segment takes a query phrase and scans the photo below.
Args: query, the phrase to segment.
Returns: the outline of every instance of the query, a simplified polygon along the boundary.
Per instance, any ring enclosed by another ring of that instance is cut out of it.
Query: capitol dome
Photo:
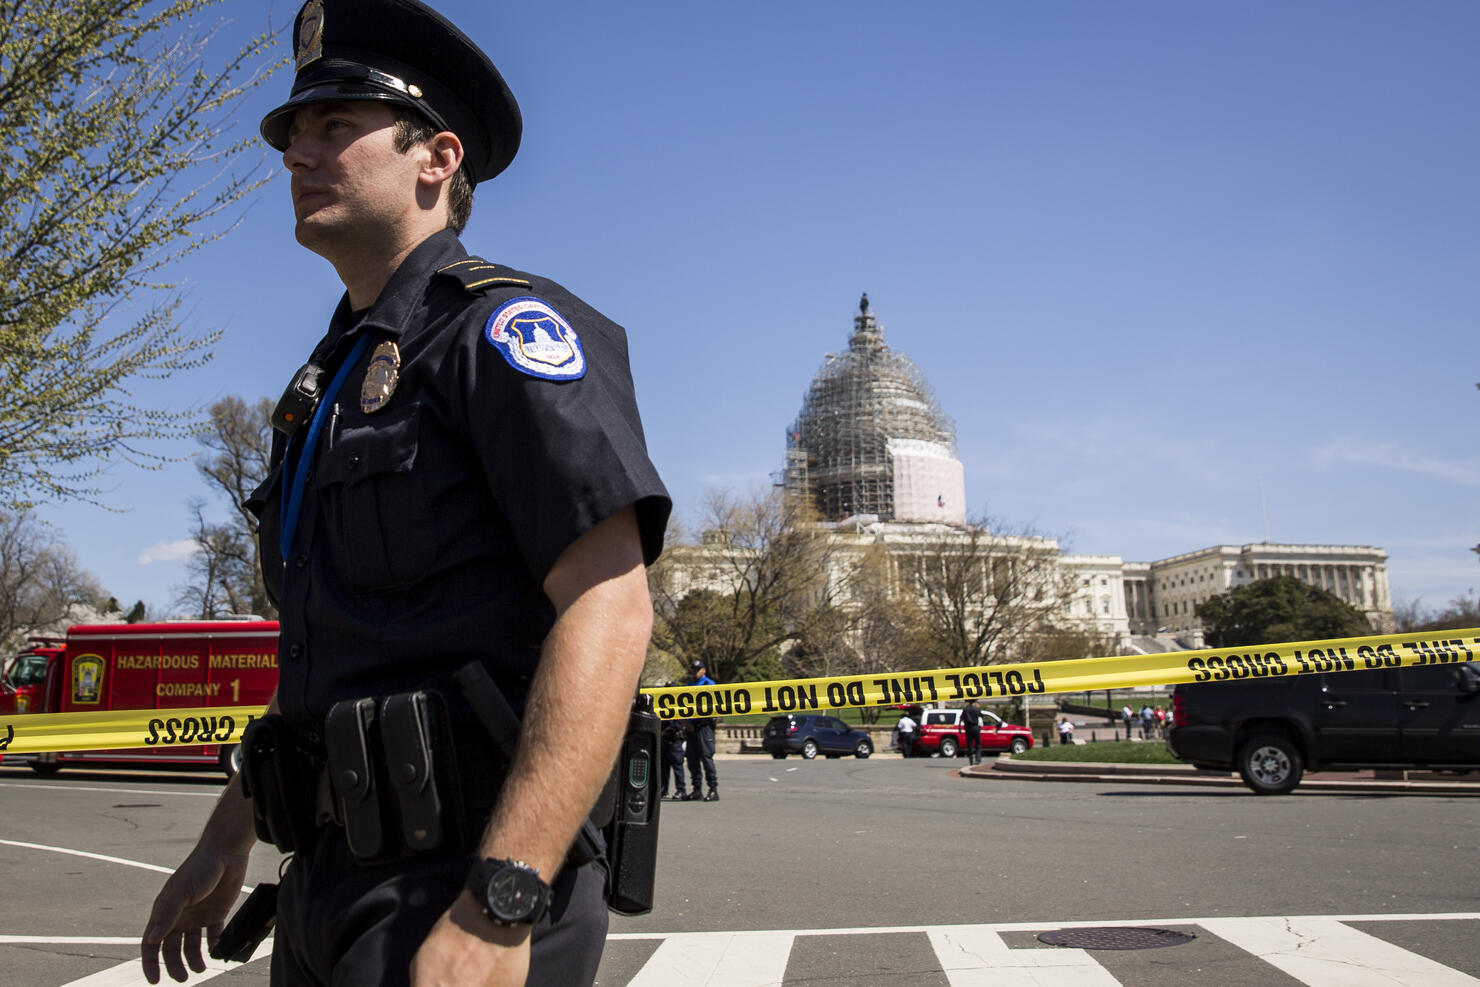
[[[884,521],[936,521],[957,524],[965,523],[964,472],[956,454],[955,425],[941,409],[927,380],[911,360],[890,348],[864,294],[847,353],[828,355],[812,382],[796,422],[789,428],[785,482],[788,490],[809,495],[824,521],[836,521],[868,514]]]

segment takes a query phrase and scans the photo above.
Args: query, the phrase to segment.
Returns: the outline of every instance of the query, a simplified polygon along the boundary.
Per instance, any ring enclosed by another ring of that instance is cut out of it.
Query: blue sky
[[[491,53],[523,107],[524,145],[509,172],[481,189],[465,241],[473,253],[557,279],[626,327],[651,452],[684,514],[711,488],[761,485],[782,465],[784,434],[826,352],[844,349],[860,293],[867,291],[889,343],[917,362],[956,424],[971,510],[1063,536],[1071,550],[1147,561],[1216,544],[1264,541],[1280,542],[1377,545],[1387,550],[1393,595],[1439,605],[1478,584],[1479,511],[1480,333],[1480,123],[1472,102],[1480,86],[1480,5],[1467,2],[1003,2],[501,3],[446,0],[438,7]],[[320,334],[342,290],[329,266],[294,243],[285,180],[280,174],[248,207],[238,230],[184,266],[189,326],[226,331],[212,364],[168,383],[167,401],[203,405],[227,394],[275,397]],[[75,503],[42,508],[111,594],[163,614],[185,570],[171,546],[188,537],[188,499],[206,491],[188,462],[154,474],[120,466],[108,475],[110,512]],[[226,0],[224,41],[292,21],[296,5]],[[288,91],[285,72],[242,106],[243,134]]]

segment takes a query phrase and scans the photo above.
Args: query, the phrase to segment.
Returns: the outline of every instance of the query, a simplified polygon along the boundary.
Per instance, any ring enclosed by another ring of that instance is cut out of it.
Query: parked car
[[[1206,770],[1237,770],[1247,786],[1258,794],[1283,794],[1295,789],[1306,770],[1371,768],[1455,770],[1480,770],[1480,669],[1468,662],[1178,685],[1173,694],[1174,724],[1166,743],[1171,754]]]
[[[835,717],[824,715],[789,715],[772,717],[764,728],[762,746],[773,758],[784,759],[790,754],[798,754],[807,759],[813,759],[820,753],[831,759],[850,754],[860,759],[869,757],[873,751],[873,743],[868,733],[852,727]]]
[[[965,752],[965,737],[961,722],[961,709],[925,707],[921,709],[912,747],[914,756],[929,756],[938,752],[944,758],[955,757]],[[982,753],[1000,753],[1004,751],[1019,754],[1033,747],[1032,733],[1027,728],[1008,723],[990,711],[982,710],[981,747]]]

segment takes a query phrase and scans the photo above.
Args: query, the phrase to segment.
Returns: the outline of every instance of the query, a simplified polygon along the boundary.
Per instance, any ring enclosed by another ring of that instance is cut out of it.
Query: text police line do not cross
[[[1387,635],[1247,647],[997,665],[888,674],[871,674],[705,686],[648,688],[657,715],[664,720],[948,702],[1208,682],[1472,662],[1480,651],[1480,628],[1445,631],[1442,637]],[[0,714],[0,734],[9,753],[141,748],[240,742],[241,731],[263,708],[234,706],[167,710],[112,710],[104,712],[44,714]]]
[[[1442,638],[1421,638],[1414,635],[1385,635],[1228,649],[1206,649],[1158,654],[1074,659],[891,674],[871,674],[719,685],[643,689],[654,698],[655,713],[662,719],[798,712],[915,704],[926,705],[970,699],[1010,699],[1015,697],[1164,685],[1469,662],[1480,652],[1480,628],[1446,631]]]

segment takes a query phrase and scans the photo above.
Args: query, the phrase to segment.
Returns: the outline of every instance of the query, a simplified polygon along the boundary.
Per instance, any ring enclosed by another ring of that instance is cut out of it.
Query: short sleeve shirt
[[[449,673],[472,659],[482,661],[518,708],[555,614],[541,584],[561,553],[585,532],[627,506],[635,506],[645,562],[658,558],[671,502],[646,449],[632,384],[625,332],[556,283],[470,258],[451,230],[429,237],[405,260],[368,311],[352,313],[345,298],[312,356],[326,384],[363,335],[370,338],[333,398],[310,460],[291,546],[282,552],[286,474],[290,483],[309,429],[302,426],[292,440],[275,437],[273,472],[248,503],[259,512],[262,561],[267,588],[280,610],[279,705],[291,724],[311,742],[333,702],[433,686],[455,692]],[[551,378],[518,363],[489,336],[494,314],[533,300],[537,312],[553,312],[571,331],[583,372]],[[362,400],[371,363],[379,358],[381,379],[388,363],[396,362],[394,389],[382,406]],[[394,361],[382,344],[395,344]]]

